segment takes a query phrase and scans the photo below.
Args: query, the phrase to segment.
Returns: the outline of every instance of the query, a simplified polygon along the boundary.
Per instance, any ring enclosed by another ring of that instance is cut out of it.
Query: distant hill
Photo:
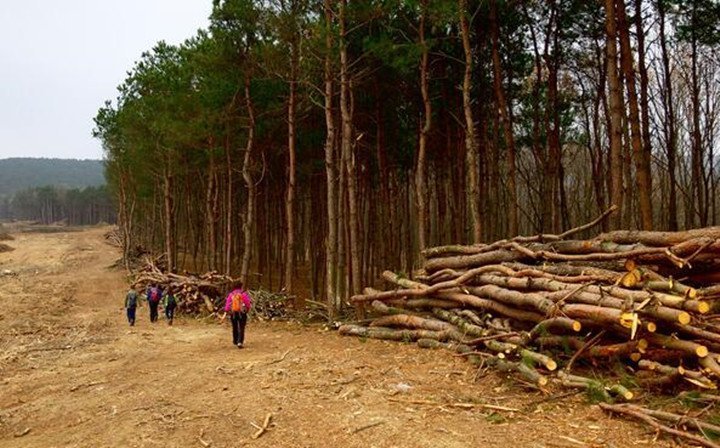
[[[0,160],[0,196],[11,195],[18,191],[29,188],[51,185],[59,187],[73,188],[105,185],[103,161],[98,160],[53,159],[47,158],[9,158]]]

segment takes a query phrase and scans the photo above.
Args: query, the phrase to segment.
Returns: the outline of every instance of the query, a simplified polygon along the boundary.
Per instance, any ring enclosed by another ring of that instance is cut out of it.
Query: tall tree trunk
[[[666,151],[669,179],[668,208],[668,230],[674,231],[678,230],[677,191],[676,167],[677,153],[677,142],[672,80],[670,68],[670,60],[667,47],[667,39],[665,31],[665,0],[657,0],[657,8],[659,20],[659,33],[661,48],[661,54],[663,69],[663,77],[665,93],[664,98],[664,102],[665,110],[664,114],[666,134]]]
[[[208,180],[206,194],[206,212],[205,210],[207,226],[207,244],[206,251],[208,262],[208,270],[212,271],[216,269],[216,244],[217,240],[216,233],[216,219],[213,197],[214,197],[216,188],[215,183],[215,167],[214,150],[211,146],[210,150]]]
[[[419,248],[422,252],[426,246],[426,224],[428,220],[426,202],[426,150],[428,135],[431,128],[431,116],[432,112],[430,98],[429,99],[428,48],[425,39],[425,25],[427,10],[427,0],[422,0],[420,21],[419,28],[419,41],[421,49],[420,74],[420,82],[421,92],[424,110],[423,115],[423,123],[420,129],[417,164],[415,175],[415,192],[418,210],[417,211],[418,223],[417,232]]]
[[[635,20],[637,40],[638,62],[638,69],[640,81],[640,104],[642,135],[643,151],[643,163],[647,169],[650,177],[650,182],[652,185],[652,171],[651,167],[652,159],[652,144],[650,132],[650,125],[649,88],[649,82],[647,70],[644,23],[642,12],[642,0],[635,0]],[[652,190],[650,190],[650,196],[652,196]]]
[[[224,259],[224,271],[226,275],[230,275],[232,247],[232,237],[233,209],[232,205],[233,201],[232,178],[232,168],[230,150],[230,134],[228,129],[225,146],[226,167],[227,185],[226,210],[225,235],[224,242],[225,246]]]
[[[490,22],[492,37],[492,52],[494,83],[494,88],[496,97],[498,104],[499,116],[503,129],[506,146],[508,167],[508,174],[509,206],[508,214],[509,234],[513,236],[518,234],[518,205],[516,179],[516,158],[515,145],[509,109],[502,83],[502,73],[499,44],[499,27],[497,13],[497,0],[490,0]]]
[[[703,151],[702,146],[700,126],[700,89],[698,77],[698,52],[697,48],[698,44],[695,27],[691,28],[691,90],[692,112],[692,135],[691,168],[692,175],[691,184],[691,197],[697,201],[697,207],[688,212],[698,216],[700,226],[703,227],[707,225],[707,213],[705,201],[704,188]],[[696,23],[696,11],[693,7],[691,22]]]
[[[479,192],[477,166],[477,139],[471,103],[472,77],[473,69],[468,20],[467,0],[459,0],[459,17],[465,61],[463,84],[462,89],[465,125],[466,172],[468,183],[466,194],[472,228],[472,242],[477,243],[482,242],[482,224],[479,203],[480,196]]]
[[[623,211],[622,185],[623,181],[622,152],[622,130],[623,100],[617,64],[617,32],[614,0],[605,0],[606,13],[605,18],[607,66],[607,74],[609,90],[608,96],[610,120],[609,138],[610,144],[610,203],[618,208],[611,220],[611,227],[618,230],[621,226]]]
[[[652,186],[649,158],[645,156],[642,143],[639,108],[635,80],[634,60],[630,44],[629,25],[626,15],[625,0],[617,0],[616,6],[617,22],[621,46],[621,63],[624,75],[629,105],[629,120],[631,135],[632,152],[636,170],[636,184],[640,210],[640,222],[643,230],[652,230],[653,224],[652,202],[651,198]]]
[[[248,273],[253,250],[253,242],[255,239],[253,235],[255,227],[256,191],[255,184],[250,171],[252,160],[254,146],[255,118],[254,108],[250,91],[250,76],[246,75],[244,88],[246,108],[248,115],[248,133],[243,163],[242,174],[247,190],[247,198],[246,211],[243,222],[244,246],[240,275],[240,279],[245,286],[247,283]]]
[[[298,36],[293,35],[292,46],[291,50],[288,111],[288,178],[286,202],[286,247],[284,277],[286,293],[291,294],[293,291],[293,280],[295,257],[295,238],[294,240],[295,226],[294,212],[295,206],[296,164],[296,104],[298,65],[299,63],[299,47]],[[293,1],[293,11],[296,2]]]
[[[175,272],[175,255],[174,226],[173,195],[172,186],[173,181],[169,158],[166,154],[163,166],[163,188],[164,210],[164,216],[165,252],[168,272]]]
[[[340,103],[342,123],[341,144],[346,169],[349,218],[348,222],[349,232],[349,258],[351,282],[350,288],[351,294],[359,294],[362,287],[360,273],[360,245],[358,238],[357,183],[357,178],[355,166],[355,155],[353,150],[352,133],[351,86],[348,70],[346,16],[347,0],[341,0],[339,17],[340,23],[340,62],[341,82]],[[360,315],[364,310],[360,309]]]
[[[326,31],[326,52],[324,64],[324,81],[325,85],[324,96],[324,110],[326,123],[325,162],[327,190],[327,209],[328,231],[325,248],[326,252],[326,302],[328,306],[330,320],[334,318],[341,305],[340,298],[337,292],[337,279],[336,270],[338,253],[337,208],[336,190],[337,186],[335,163],[335,125],[333,113],[333,76],[331,60],[333,48],[332,31],[332,21],[333,14],[331,6],[331,0],[324,0],[324,6]]]

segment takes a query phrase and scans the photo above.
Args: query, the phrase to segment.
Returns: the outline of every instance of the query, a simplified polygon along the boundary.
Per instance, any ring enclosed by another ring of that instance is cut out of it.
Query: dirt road
[[[230,328],[181,318],[171,328],[162,321],[150,325],[146,307],[139,308],[137,327],[127,327],[122,306],[126,284],[122,270],[108,268],[118,257],[117,251],[103,242],[103,228],[79,232],[17,235],[13,252],[0,254],[0,271],[9,270],[15,274],[0,276],[0,447],[328,447],[497,447],[668,446],[653,441],[653,435],[636,425],[608,418],[597,407],[588,405],[582,395],[536,404],[549,397],[494,374],[476,379],[476,372],[465,362],[443,352],[422,351],[410,345],[342,338],[334,333],[290,323],[248,323],[247,349],[239,350],[230,344]],[[272,416],[268,429],[254,440],[267,415]],[[493,409],[494,405],[518,410]]]

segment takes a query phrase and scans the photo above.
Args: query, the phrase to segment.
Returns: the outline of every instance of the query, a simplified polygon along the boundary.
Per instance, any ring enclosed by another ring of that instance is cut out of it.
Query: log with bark
[[[340,334],[400,341],[418,341],[421,347],[444,347],[462,353],[463,357],[504,372],[510,372],[539,385],[547,382],[538,378],[556,378],[558,383],[578,387],[594,387],[594,382],[582,380],[570,373],[570,369],[601,368],[612,365],[614,359],[627,364],[628,371],[683,387],[716,388],[720,374],[720,326],[717,322],[715,299],[720,298],[720,278],[714,271],[720,271],[720,228],[696,229],[682,232],[620,231],[601,234],[589,239],[577,239],[604,219],[604,215],[591,223],[558,235],[521,236],[485,244],[453,245],[424,249],[424,266],[411,277],[386,270],[381,276],[388,286],[384,289],[368,288],[350,299],[354,304],[372,303],[373,321],[367,327],[341,326]],[[602,385],[605,394],[622,399],[631,399],[635,392],[619,385]]]
[[[173,293],[178,301],[177,313],[195,315],[217,315],[222,313],[224,308],[226,295],[236,280],[228,275],[220,274],[214,271],[198,274],[186,273],[182,274],[165,272],[157,261],[145,256],[144,266],[135,273],[133,282],[141,293],[149,286],[156,286]],[[294,316],[290,306],[292,299],[288,294],[273,292],[261,289],[247,291],[251,297],[253,305],[249,313],[251,318],[255,318],[259,320],[274,320],[290,318]],[[439,303],[431,302],[434,306]],[[385,307],[385,302],[380,304]]]

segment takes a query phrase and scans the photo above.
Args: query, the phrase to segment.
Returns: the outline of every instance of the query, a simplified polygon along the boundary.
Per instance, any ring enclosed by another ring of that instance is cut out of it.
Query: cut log
[[[649,342],[660,347],[668,349],[678,350],[688,355],[695,356],[699,358],[704,358],[708,356],[709,352],[706,346],[690,341],[677,339],[657,333],[651,333],[646,335]]]
[[[354,336],[377,339],[407,342],[415,341],[422,338],[427,339],[432,339],[440,341],[447,341],[451,339],[451,335],[445,331],[417,330],[399,330],[390,328],[374,327],[365,327],[354,325],[344,325],[339,328],[339,334],[349,336]]]

